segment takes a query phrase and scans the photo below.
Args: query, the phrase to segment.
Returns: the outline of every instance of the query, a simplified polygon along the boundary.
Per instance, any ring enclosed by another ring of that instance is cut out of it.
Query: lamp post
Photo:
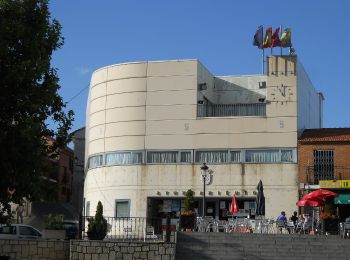
[[[203,183],[203,199],[202,214],[203,212],[202,217],[205,217],[205,188],[208,176],[210,177],[208,173],[208,171],[209,167],[207,166],[205,162],[204,162],[200,168],[201,170],[201,175]]]

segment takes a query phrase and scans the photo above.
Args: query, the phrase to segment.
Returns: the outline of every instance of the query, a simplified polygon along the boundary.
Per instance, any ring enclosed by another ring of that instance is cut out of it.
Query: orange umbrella
[[[235,195],[233,195],[230,208],[229,211],[231,213],[235,213],[239,211],[239,209],[237,201]]]

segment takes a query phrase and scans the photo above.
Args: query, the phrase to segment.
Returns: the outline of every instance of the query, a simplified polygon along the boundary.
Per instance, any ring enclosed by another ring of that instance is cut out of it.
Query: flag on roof
[[[259,26],[254,36],[253,43],[254,46],[256,46],[260,49],[262,49],[263,41],[263,26]]]
[[[261,47],[266,48],[270,48],[271,46],[272,31],[272,27],[268,27],[266,31],[265,36],[263,43],[263,46]]]
[[[292,46],[291,39],[291,30],[290,28],[286,28],[283,33],[280,40],[281,44],[280,46],[283,47],[290,47]]]
[[[280,28],[278,28],[280,27],[276,28],[272,36],[271,47],[271,48],[276,47],[281,45],[280,39],[279,38],[279,34]]]

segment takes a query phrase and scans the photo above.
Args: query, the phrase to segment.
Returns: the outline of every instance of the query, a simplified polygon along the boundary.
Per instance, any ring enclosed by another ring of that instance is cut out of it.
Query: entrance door
[[[212,216],[214,219],[216,215],[216,202],[214,201],[206,201],[206,211],[205,209],[206,216]]]

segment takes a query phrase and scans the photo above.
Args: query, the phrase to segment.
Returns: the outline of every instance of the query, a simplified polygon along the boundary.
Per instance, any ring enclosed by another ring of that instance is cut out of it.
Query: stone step
[[[237,234],[215,233],[195,233],[183,234],[179,233],[177,239],[177,259],[271,259],[281,259],[281,255],[285,259],[313,259],[317,260],[326,259],[350,259],[350,240],[342,239],[338,236],[321,236],[299,235],[277,235],[255,234]]]

